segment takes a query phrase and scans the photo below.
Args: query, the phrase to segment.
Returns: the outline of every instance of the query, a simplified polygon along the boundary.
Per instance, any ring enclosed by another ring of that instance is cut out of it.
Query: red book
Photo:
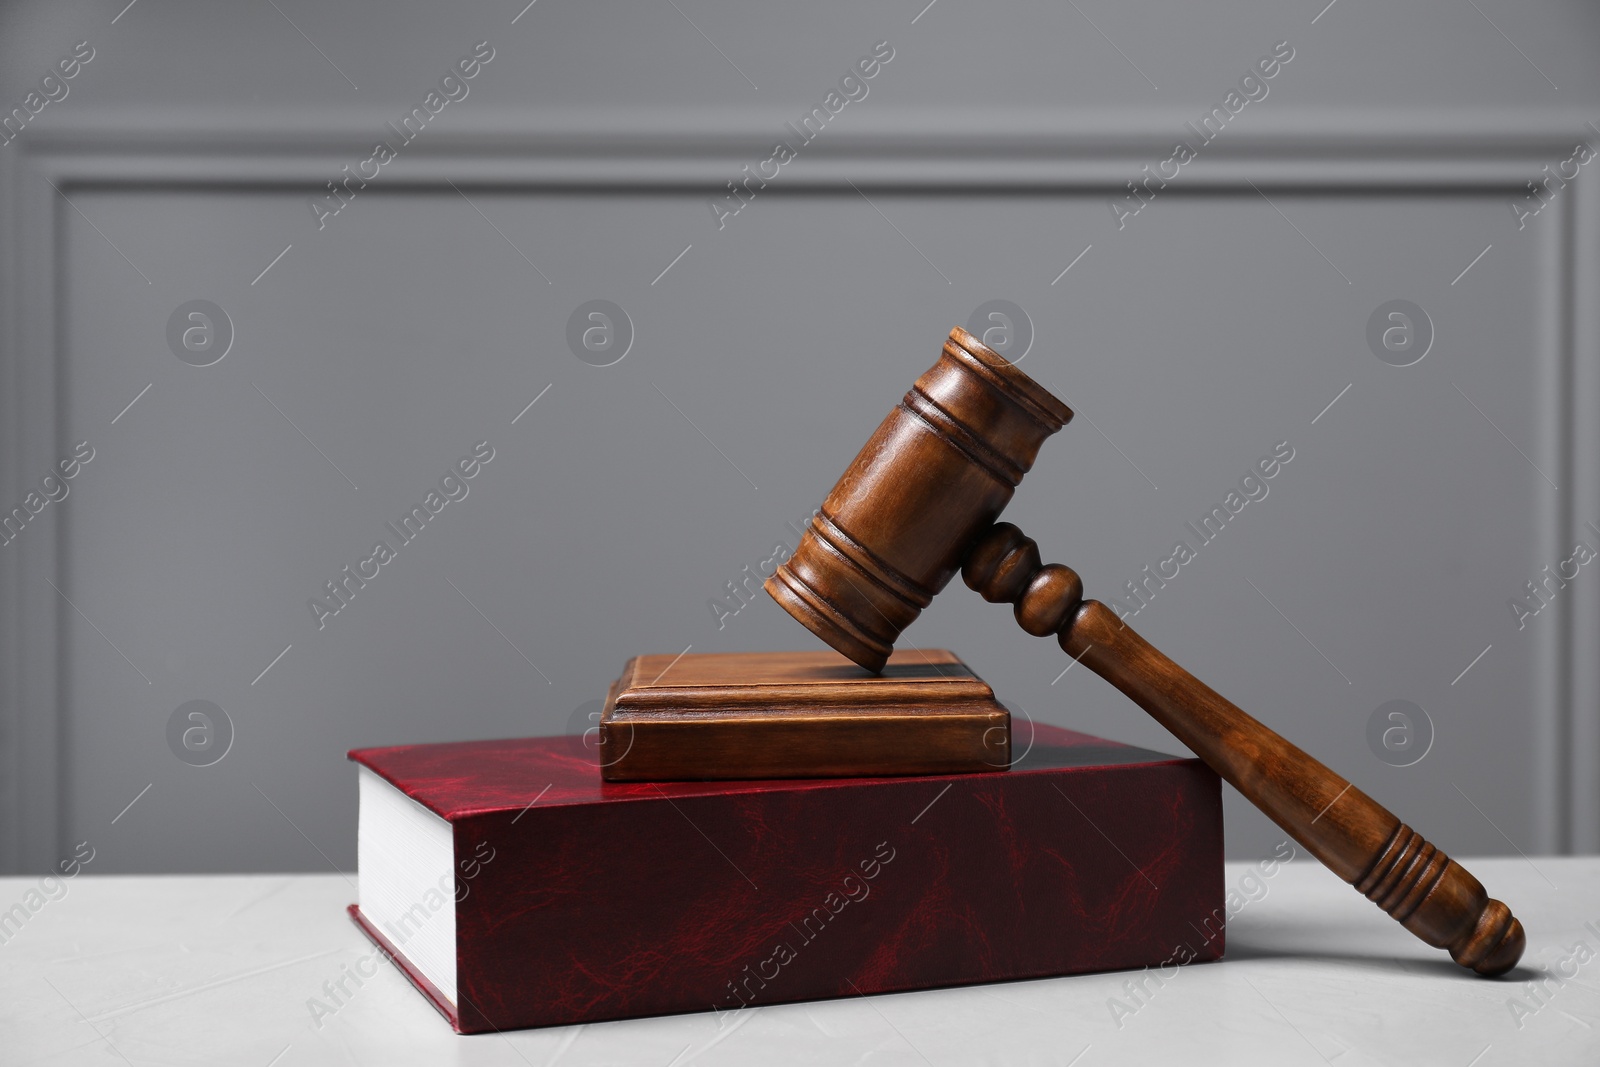
[[[1012,769],[988,773],[889,778],[637,783],[605,783],[579,737],[558,737],[402,746],[351,751],[361,772],[360,897],[349,913],[459,1032],[469,1033],[747,1006],[1164,964],[1218,958],[1224,947],[1215,917],[1225,915],[1220,781],[1205,765],[1041,724]]]

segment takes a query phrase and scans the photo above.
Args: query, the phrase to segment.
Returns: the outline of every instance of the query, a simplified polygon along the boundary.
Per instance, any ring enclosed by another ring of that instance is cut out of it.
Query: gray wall
[[[355,773],[342,756],[352,746],[563,731],[635,653],[813,647],[810,636],[764,598],[720,621],[707,603],[790,534],[955,325],[995,298],[1023,308],[1034,338],[1022,366],[1082,413],[1043,454],[1008,514],[1104,599],[1156,562],[1279,441],[1295,458],[1135,619],[1151,641],[1457,854],[1597,850],[1599,568],[1589,565],[1521,630],[1507,602],[1599,525],[1596,179],[1584,174],[1520,227],[1511,203],[1598,133],[1600,13],[1568,4],[1202,5],[748,5],[702,0],[606,7],[562,3],[212,5],[151,0],[135,4],[19,3],[0,11],[0,102],[9,110],[83,40],[95,55],[0,153],[4,508],[12,507],[83,440],[95,456],[0,554],[4,688],[0,722],[0,870],[40,870],[88,839],[101,872],[349,869],[354,864]],[[905,638],[958,651],[1026,716],[1174,752],[1179,747],[1116,693],[956,583]],[[306,604],[483,439],[495,458],[322,629]],[[707,204],[884,39],[894,59],[722,229]],[[1295,56],[1145,208],[1119,225],[1111,205],[1281,40]],[[495,58],[321,229],[309,202],[356,163],[481,40]],[[622,306],[636,335],[620,363],[594,367],[569,350],[568,317],[596,298]],[[1396,298],[1421,306],[1433,328],[1425,358],[1397,368],[1368,346],[1368,318]],[[174,355],[168,319],[193,299],[223,308],[235,335],[224,359],[200,368]],[[210,700],[232,723],[231,748],[208,767],[168,731],[177,708]],[[1421,761],[1368,742],[1369,720],[1392,699],[1423,708],[1432,734]],[[1261,855],[1282,835],[1230,795],[1229,853]]]

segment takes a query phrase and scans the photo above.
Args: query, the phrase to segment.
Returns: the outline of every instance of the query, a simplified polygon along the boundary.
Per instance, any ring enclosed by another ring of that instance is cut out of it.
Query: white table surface
[[[371,949],[344,913],[354,887],[339,875],[104,877],[83,873],[0,946],[0,1064],[226,1064],[285,1067],[309,1064],[687,1065],[787,1063],[949,1065],[1033,1063],[1091,1067],[1109,1063],[1415,1065],[1600,1064],[1600,858],[1472,860],[1465,865],[1512,906],[1529,931],[1529,950],[1510,980],[1477,980],[1417,941],[1325,870],[1307,861],[1282,866],[1229,923],[1226,960],[1185,968],[1117,1024],[1110,998],[1124,996],[1129,972],[748,1009],[722,1021],[708,1013],[459,1038],[397,971],[386,965],[334,1014],[314,1021],[308,1001]],[[1580,941],[1596,956],[1564,965],[1570,977],[1533,1000],[1526,983],[1547,978]],[[21,900],[38,879],[0,878],[0,911]],[[1240,886],[1251,865],[1229,864],[1228,886]]]

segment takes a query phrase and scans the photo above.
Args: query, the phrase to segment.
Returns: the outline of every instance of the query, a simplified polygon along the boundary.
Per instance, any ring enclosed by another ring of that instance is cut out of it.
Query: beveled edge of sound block
[[[891,655],[881,674],[871,674],[836,652],[827,649],[798,652],[634,656],[608,691],[599,726],[601,774],[608,781],[697,780],[851,777],[985,772],[1008,769],[1011,759],[1010,714],[986,684],[949,650],[898,650]]]

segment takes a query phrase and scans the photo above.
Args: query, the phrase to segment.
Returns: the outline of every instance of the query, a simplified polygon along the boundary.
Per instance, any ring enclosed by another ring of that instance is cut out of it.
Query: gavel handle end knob
[[[1521,923],[1500,900],[1491,898],[1480,915],[1478,925],[1464,946],[1451,949],[1452,959],[1486,977],[1497,977],[1511,970],[1520,961],[1526,946],[1526,935]]]

